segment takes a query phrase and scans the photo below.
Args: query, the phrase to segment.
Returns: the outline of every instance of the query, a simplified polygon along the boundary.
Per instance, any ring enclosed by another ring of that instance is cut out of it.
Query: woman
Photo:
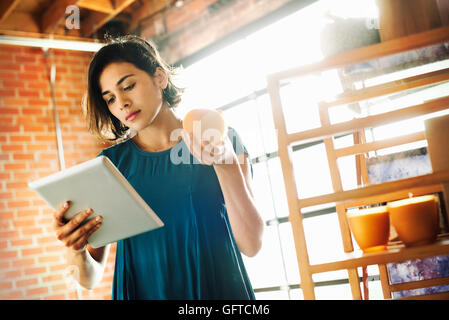
[[[263,222],[255,205],[251,187],[251,168],[246,150],[235,131],[230,127],[223,141],[218,144],[191,136],[182,129],[182,122],[175,114],[173,110],[180,101],[181,90],[172,83],[173,71],[161,58],[152,44],[134,36],[127,36],[115,40],[98,51],[93,58],[89,68],[86,113],[90,131],[101,138],[115,141],[124,140],[100,152],[112,161],[146,202],[150,205],[164,223],[164,227],[117,242],[116,258],[113,285],[113,299],[254,299],[254,294],[245,269],[240,252],[248,256],[254,256],[260,249],[263,230]],[[68,200],[55,214],[55,225],[57,237],[68,247],[68,263],[79,268],[79,283],[86,288],[91,288],[101,279],[110,246],[94,249],[87,244],[88,237],[101,227],[101,218],[82,223],[93,213],[91,209],[85,210],[69,221],[65,221],[63,216],[71,204]],[[172,161],[178,157],[189,161]],[[238,157],[235,151],[243,151]],[[134,136],[129,137],[130,132],[134,132]]]

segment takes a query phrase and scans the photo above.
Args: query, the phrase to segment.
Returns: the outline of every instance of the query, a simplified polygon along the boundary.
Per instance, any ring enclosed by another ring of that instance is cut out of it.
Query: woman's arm
[[[97,283],[101,281],[104,272],[105,266],[110,249],[110,245],[96,249],[92,248],[88,245],[86,249],[79,252],[74,251],[68,247],[67,252],[67,260],[69,266],[73,266],[77,269],[76,280],[83,288],[88,289],[92,289]]]
[[[261,247],[264,225],[260,214],[255,204],[251,185],[250,166],[248,157],[245,153],[238,158],[233,152],[234,160],[231,164],[214,164],[214,168],[218,178],[223,194],[233,234],[240,251],[247,256],[251,257],[257,254]]]

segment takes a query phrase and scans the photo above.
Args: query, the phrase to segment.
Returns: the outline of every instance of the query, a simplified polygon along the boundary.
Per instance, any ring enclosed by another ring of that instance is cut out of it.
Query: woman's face
[[[130,128],[139,131],[150,125],[154,120],[161,109],[163,100],[162,91],[167,86],[167,80],[165,72],[161,68],[157,68],[153,77],[149,76],[146,72],[136,67],[132,63],[124,62],[115,62],[106,66],[100,75],[99,82],[102,95],[111,113],[125,125]]]

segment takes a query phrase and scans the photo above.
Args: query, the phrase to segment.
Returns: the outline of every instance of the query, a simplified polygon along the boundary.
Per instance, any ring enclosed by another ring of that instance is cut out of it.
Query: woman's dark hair
[[[127,136],[129,132],[129,128],[121,123],[109,110],[106,103],[102,97],[99,81],[100,75],[106,66],[115,62],[127,62],[132,63],[135,67],[144,71],[152,77],[158,67],[162,68],[167,74],[167,86],[163,91],[163,100],[171,107],[175,107],[180,103],[183,90],[173,84],[173,77],[176,70],[167,64],[161,57],[154,44],[136,36],[130,35],[121,37],[108,39],[108,44],[103,47],[95,54],[90,63],[88,73],[88,86],[84,102],[86,119],[89,131],[103,141],[114,141]]]

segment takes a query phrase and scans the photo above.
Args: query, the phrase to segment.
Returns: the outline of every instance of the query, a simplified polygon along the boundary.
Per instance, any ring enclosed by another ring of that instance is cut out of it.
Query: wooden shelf
[[[301,208],[313,206],[327,203],[336,202],[352,201],[363,198],[390,193],[395,191],[408,190],[417,187],[431,186],[432,185],[449,182],[449,170],[408,178],[378,184],[374,184],[359,188],[345,191],[336,192],[328,194],[306,198],[298,199],[298,206]]]
[[[371,253],[364,253],[360,250],[355,251],[332,256],[328,255],[327,254],[326,261],[314,263],[311,258],[310,273],[319,273],[338,270],[355,268],[369,265],[384,264],[394,262],[398,262],[435,256],[449,254],[449,235],[445,235],[438,238],[437,241],[431,244],[412,247],[406,247],[402,244],[389,245],[386,251]]]
[[[317,106],[321,127],[288,133],[280,92],[281,85],[290,79],[323,72],[435,45],[449,41],[449,26],[429,31],[381,43],[332,56],[316,63],[286,70],[272,74],[267,77],[274,122],[278,133],[278,153],[280,159],[289,209],[289,219],[291,223],[301,281],[301,287],[305,299],[315,299],[313,274],[347,269],[353,299],[362,299],[357,268],[372,265],[378,265],[384,298],[391,298],[391,292],[441,283],[449,283],[449,278],[431,280],[421,283],[390,285],[385,264],[449,254],[449,234],[442,235],[432,244],[410,247],[406,247],[401,243],[390,243],[385,251],[364,253],[360,250],[354,251],[354,245],[346,215],[349,208],[373,204],[405,198],[410,192],[416,195],[443,192],[445,199],[449,193],[449,170],[437,170],[433,173],[376,184],[371,184],[366,162],[366,152],[428,139],[425,132],[419,132],[389,139],[371,142],[366,141],[365,129],[387,125],[449,109],[449,96],[436,95],[428,100],[416,102],[419,104],[403,107],[399,106],[391,110],[337,123],[330,123],[329,108],[339,105],[358,102],[392,94],[410,94],[413,90],[443,83],[449,81],[449,69],[426,72],[366,88],[356,89],[347,83],[347,78],[340,79],[345,88],[343,93],[332,99],[320,102]],[[306,143],[323,139],[333,192],[323,195],[299,199],[298,187],[295,177],[292,153],[292,145],[299,142]],[[343,247],[342,252],[316,252],[309,254],[301,209],[327,203],[335,203]],[[365,187],[344,191],[337,160],[338,158],[355,155],[357,184]],[[334,143],[335,136],[351,132],[354,142],[352,146],[336,149]],[[445,293],[431,296],[446,298],[449,294]]]

